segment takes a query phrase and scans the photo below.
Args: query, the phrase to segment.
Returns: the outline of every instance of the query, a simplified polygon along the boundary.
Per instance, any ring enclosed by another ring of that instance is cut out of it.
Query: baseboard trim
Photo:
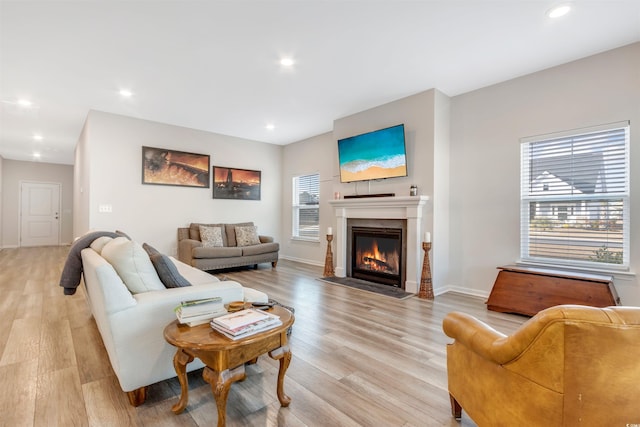
[[[459,293],[464,295],[486,300],[489,297],[490,291],[486,291],[474,290],[453,285],[449,285],[435,289],[434,290],[434,295],[440,295],[449,292]]]
[[[305,259],[293,257],[280,254],[279,258],[291,261],[298,262],[306,264],[315,266],[324,267],[324,264],[316,261]]]

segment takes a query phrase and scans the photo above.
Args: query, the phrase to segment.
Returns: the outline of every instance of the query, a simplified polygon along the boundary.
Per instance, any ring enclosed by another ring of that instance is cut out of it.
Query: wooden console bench
[[[493,286],[490,296],[486,303],[488,310],[532,316],[542,310],[556,305],[567,304],[575,304],[599,307],[606,307],[620,304],[620,300],[615,289],[612,276],[580,273],[551,269],[515,266],[497,267],[500,271]]]

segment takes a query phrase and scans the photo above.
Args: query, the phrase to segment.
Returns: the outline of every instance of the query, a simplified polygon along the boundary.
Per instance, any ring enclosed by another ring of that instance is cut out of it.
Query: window
[[[590,267],[628,267],[629,260],[629,123],[625,122],[562,134],[548,135],[523,139],[521,147],[521,256],[523,261],[567,264]]]
[[[293,192],[292,233],[294,238],[313,240],[319,240],[319,174],[298,176],[293,178]]]

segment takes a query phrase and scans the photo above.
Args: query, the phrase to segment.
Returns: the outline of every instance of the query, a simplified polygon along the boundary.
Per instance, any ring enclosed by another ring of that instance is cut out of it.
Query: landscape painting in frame
[[[216,199],[256,200],[260,200],[261,196],[261,171],[250,170],[213,166],[213,198]]]
[[[209,171],[210,163],[210,159],[209,155],[199,154],[166,149],[142,146],[142,184],[148,184],[210,188],[210,176]]]

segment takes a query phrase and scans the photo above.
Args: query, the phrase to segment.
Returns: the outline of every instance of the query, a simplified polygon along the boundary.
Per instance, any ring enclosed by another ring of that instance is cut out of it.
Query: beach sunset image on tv
[[[384,129],[339,140],[338,149],[341,182],[349,182],[407,176],[406,156],[404,134],[404,125],[398,125]]]

